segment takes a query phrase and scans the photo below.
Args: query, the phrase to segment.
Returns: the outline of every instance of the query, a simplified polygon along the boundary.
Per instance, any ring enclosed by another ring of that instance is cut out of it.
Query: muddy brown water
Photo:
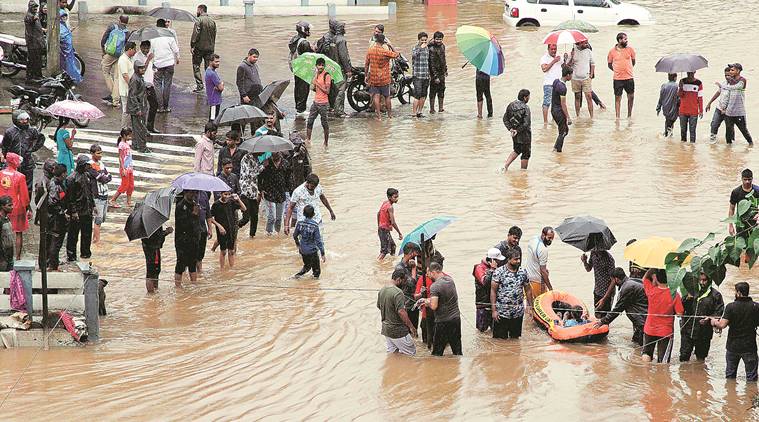
[[[317,142],[311,148],[314,165],[338,217],[325,225],[327,260],[321,281],[288,279],[300,267],[293,243],[284,236],[241,238],[237,268],[221,273],[210,251],[200,280],[177,291],[170,282],[174,260],[173,239],[167,241],[160,293],[149,297],[144,293],[142,252],[138,243],[128,243],[119,229],[107,230],[92,259],[109,283],[107,317],[101,322],[102,343],[81,348],[44,351],[10,350],[0,352],[0,392],[3,396],[19,380],[2,409],[3,419],[172,420],[397,420],[413,417],[456,419],[562,420],[747,420],[759,417],[750,407],[757,385],[723,380],[726,335],[716,336],[707,362],[649,366],[641,363],[630,339],[632,331],[626,316],[614,321],[607,342],[589,345],[558,345],[528,320],[520,341],[495,341],[475,330],[472,268],[514,223],[524,230],[523,244],[545,225],[557,225],[566,216],[589,214],[606,220],[620,241],[611,252],[622,267],[624,241],[659,234],[680,239],[722,230],[730,193],[745,166],[758,168],[755,153],[740,138],[733,147],[707,144],[709,114],[699,122],[698,143],[689,146],[660,135],[662,119],[653,112],[664,75],[652,71],[657,58],[671,52],[697,52],[708,58],[712,67],[698,73],[709,99],[726,63],[742,61],[745,76],[752,82],[759,64],[745,36],[757,23],[758,5],[748,2],[728,11],[721,1],[639,1],[654,12],[657,25],[624,29],[637,52],[635,116],[615,123],[612,109],[599,112],[591,123],[585,112],[571,127],[562,155],[550,152],[557,130],[540,122],[541,80],[538,64],[547,27],[530,31],[508,28],[501,20],[502,6],[496,1],[466,2],[451,10],[401,3],[396,21],[386,22],[386,34],[407,57],[419,31],[445,31],[450,72],[445,113],[420,120],[409,119],[410,106],[397,107],[395,120],[378,122],[358,117],[332,122],[332,141],[327,151]],[[439,236],[436,245],[446,257],[446,270],[457,281],[462,315],[464,357],[431,358],[421,345],[416,359],[385,354],[375,294],[389,276],[394,261],[377,262],[375,214],[388,186],[401,189],[396,214],[404,234],[432,215],[447,214],[460,218]],[[236,65],[250,46],[259,47],[264,81],[288,76],[285,48],[297,18],[235,19],[219,19],[219,40],[226,104],[235,102],[233,83]],[[506,73],[492,81],[496,118],[475,120],[474,73],[455,47],[454,29],[463,23],[484,26],[496,34],[506,54]],[[499,117],[521,87],[532,90],[533,152],[529,171],[498,172],[512,146]],[[172,117],[158,122],[166,130],[201,131],[204,98],[189,93],[193,85],[187,51],[191,25],[176,23],[184,55],[177,72]],[[550,248],[549,268],[554,285],[592,303],[592,274],[582,270],[579,251],[557,240]],[[76,49],[86,57],[88,69],[84,95],[94,100],[103,94],[97,41],[110,17],[94,17],[75,31]],[[598,65],[595,91],[612,107],[611,76],[603,61],[620,28],[610,27],[590,36]],[[354,63],[362,63],[373,20],[349,21],[347,31]],[[756,271],[731,269],[720,291],[731,302],[733,282],[748,281],[757,289]],[[751,130],[758,101],[749,82],[747,102]],[[111,110],[95,127],[115,129],[118,116]],[[2,31],[19,30],[18,15],[5,15]],[[326,29],[326,18],[309,18],[316,38]],[[292,90],[286,91],[283,108],[293,110]],[[141,25],[151,23],[147,18],[132,18]]]

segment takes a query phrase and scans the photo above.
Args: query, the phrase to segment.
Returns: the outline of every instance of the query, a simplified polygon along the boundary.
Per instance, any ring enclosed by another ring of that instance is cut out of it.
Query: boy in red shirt
[[[388,188],[386,193],[388,200],[383,202],[377,214],[378,234],[380,242],[380,253],[377,260],[383,260],[387,254],[395,255],[396,245],[392,238],[392,228],[398,233],[399,240],[404,239],[397,225],[394,215],[394,211],[393,204],[398,203],[399,191],[393,188]]]
[[[654,349],[656,347],[658,363],[669,363],[673,342],[674,314],[683,315],[684,309],[680,295],[676,294],[673,299],[666,281],[666,271],[662,269],[652,269],[647,271],[643,279],[643,285],[648,301],[648,313],[644,327],[644,343],[642,355],[643,362],[652,362]]]
[[[307,121],[307,131],[306,142],[310,142],[312,131],[316,117],[320,116],[321,123],[324,133],[324,145],[328,146],[329,132],[328,116],[329,104],[328,96],[332,82],[332,78],[325,70],[325,62],[324,58],[320,57],[316,61],[316,74],[311,82],[312,90],[315,91],[315,96],[309,113],[309,117]]]
[[[703,117],[703,86],[701,81],[695,78],[695,72],[688,72],[687,77],[680,80],[679,83],[678,96],[680,99],[679,114],[681,133],[681,142],[686,142],[688,129],[690,129],[690,142],[695,144],[696,130],[698,119]]]

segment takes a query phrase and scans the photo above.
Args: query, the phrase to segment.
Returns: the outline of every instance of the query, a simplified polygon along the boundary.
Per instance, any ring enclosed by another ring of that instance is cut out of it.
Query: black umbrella
[[[164,188],[148,194],[143,202],[138,204],[128,218],[124,229],[130,241],[149,237],[162,226],[165,222],[169,220],[171,208],[177,189],[173,188]]]
[[[278,81],[274,81],[268,84],[262,91],[259,97],[261,104],[265,104],[269,101],[276,103],[280,98],[291,81],[287,80],[280,80]]]
[[[240,104],[238,105],[231,106],[222,110],[214,122],[219,126],[228,126],[234,124],[245,124],[250,123],[258,119],[265,118],[268,116],[264,111],[257,107],[245,104]]]
[[[293,143],[286,139],[278,136],[270,135],[263,135],[265,136],[251,138],[240,144],[239,148],[244,151],[255,153],[272,152],[280,152],[293,150],[294,146]]]
[[[616,242],[614,235],[603,220],[589,216],[577,216],[567,218],[555,229],[562,241],[585,252],[589,251],[594,248],[602,250],[609,250]]]
[[[172,8],[168,7],[159,7],[149,11],[147,14],[149,16],[160,18],[173,21],[182,21],[197,22],[196,16],[189,12],[181,9]]]
[[[170,30],[166,28],[154,27],[145,27],[135,31],[130,35],[128,40],[139,44],[140,42],[157,38],[162,37],[175,37],[175,34]]]
[[[655,65],[656,72],[671,73],[690,72],[694,72],[700,69],[708,67],[708,61],[703,56],[691,54],[671,54],[660,59]]]

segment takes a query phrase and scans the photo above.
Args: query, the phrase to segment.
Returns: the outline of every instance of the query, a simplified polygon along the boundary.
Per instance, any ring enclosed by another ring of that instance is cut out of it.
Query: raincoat
[[[14,232],[25,232],[29,227],[27,216],[27,209],[30,200],[27,188],[26,177],[21,173],[16,170],[21,162],[21,157],[14,153],[7,153],[6,158],[7,167],[0,172],[0,196],[6,195],[12,198],[13,205],[13,209],[8,216]]]
[[[73,44],[73,35],[66,22],[61,21],[60,26],[60,61],[61,69],[67,73],[77,85],[82,81],[82,77],[77,67],[77,59],[74,54],[75,52]],[[67,11],[61,10],[61,16],[67,15]]]

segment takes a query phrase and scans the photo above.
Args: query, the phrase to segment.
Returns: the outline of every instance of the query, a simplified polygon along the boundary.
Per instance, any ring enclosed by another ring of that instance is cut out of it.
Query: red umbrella
[[[549,33],[543,40],[543,44],[574,44],[582,41],[586,41],[587,37],[581,32],[577,30],[557,30]]]

